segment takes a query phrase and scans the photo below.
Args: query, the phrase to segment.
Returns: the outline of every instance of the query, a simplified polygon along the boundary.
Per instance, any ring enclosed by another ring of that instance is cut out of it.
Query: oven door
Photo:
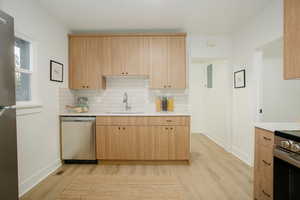
[[[283,150],[278,148],[275,148],[274,153],[275,158],[274,159],[274,200],[299,200],[300,194],[300,160],[297,160],[297,156],[299,156],[299,155],[289,152]]]

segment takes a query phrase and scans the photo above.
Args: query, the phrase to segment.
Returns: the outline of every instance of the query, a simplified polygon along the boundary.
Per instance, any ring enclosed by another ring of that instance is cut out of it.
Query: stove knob
[[[284,148],[290,148],[290,142],[288,141],[281,141],[280,146]]]
[[[291,149],[293,152],[298,152],[296,153],[300,152],[300,144],[292,144]]]

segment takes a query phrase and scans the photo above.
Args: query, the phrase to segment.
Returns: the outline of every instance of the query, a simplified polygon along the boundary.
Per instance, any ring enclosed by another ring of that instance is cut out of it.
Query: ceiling
[[[250,19],[262,10],[268,4],[273,0],[36,0],[41,2],[43,7],[49,10],[50,14],[54,15],[70,29],[75,32],[100,31],[147,31],[151,30],[156,31],[180,31],[215,34],[226,33],[234,31],[241,25]]]

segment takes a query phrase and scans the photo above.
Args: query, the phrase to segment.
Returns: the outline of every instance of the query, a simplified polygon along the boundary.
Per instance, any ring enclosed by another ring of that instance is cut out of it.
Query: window
[[[19,38],[15,38],[15,63],[16,85],[16,101],[19,102],[27,102],[32,100],[32,94],[31,85],[32,77],[31,56],[31,46],[30,42],[24,40]]]

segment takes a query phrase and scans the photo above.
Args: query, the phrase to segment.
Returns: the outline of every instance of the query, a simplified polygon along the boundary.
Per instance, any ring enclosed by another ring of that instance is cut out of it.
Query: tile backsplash
[[[66,112],[65,107],[67,105],[74,105],[76,101],[77,97],[83,96],[88,97],[89,101],[90,112],[117,112],[124,111],[123,96],[125,92],[127,92],[129,105],[132,108],[131,111],[136,112],[155,112],[155,100],[156,96],[169,95],[174,97],[175,103],[175,113],[184,112],[184,113],[189,111],[188,96],[188,90],[155,90],[149,89],[149,80],[145,78],[137,77],[107,77],[106,82],[107,86],[105,90],[71,90],[67,88],[61,88],[59,96],[60,96],[60,112],[62,113]]]

